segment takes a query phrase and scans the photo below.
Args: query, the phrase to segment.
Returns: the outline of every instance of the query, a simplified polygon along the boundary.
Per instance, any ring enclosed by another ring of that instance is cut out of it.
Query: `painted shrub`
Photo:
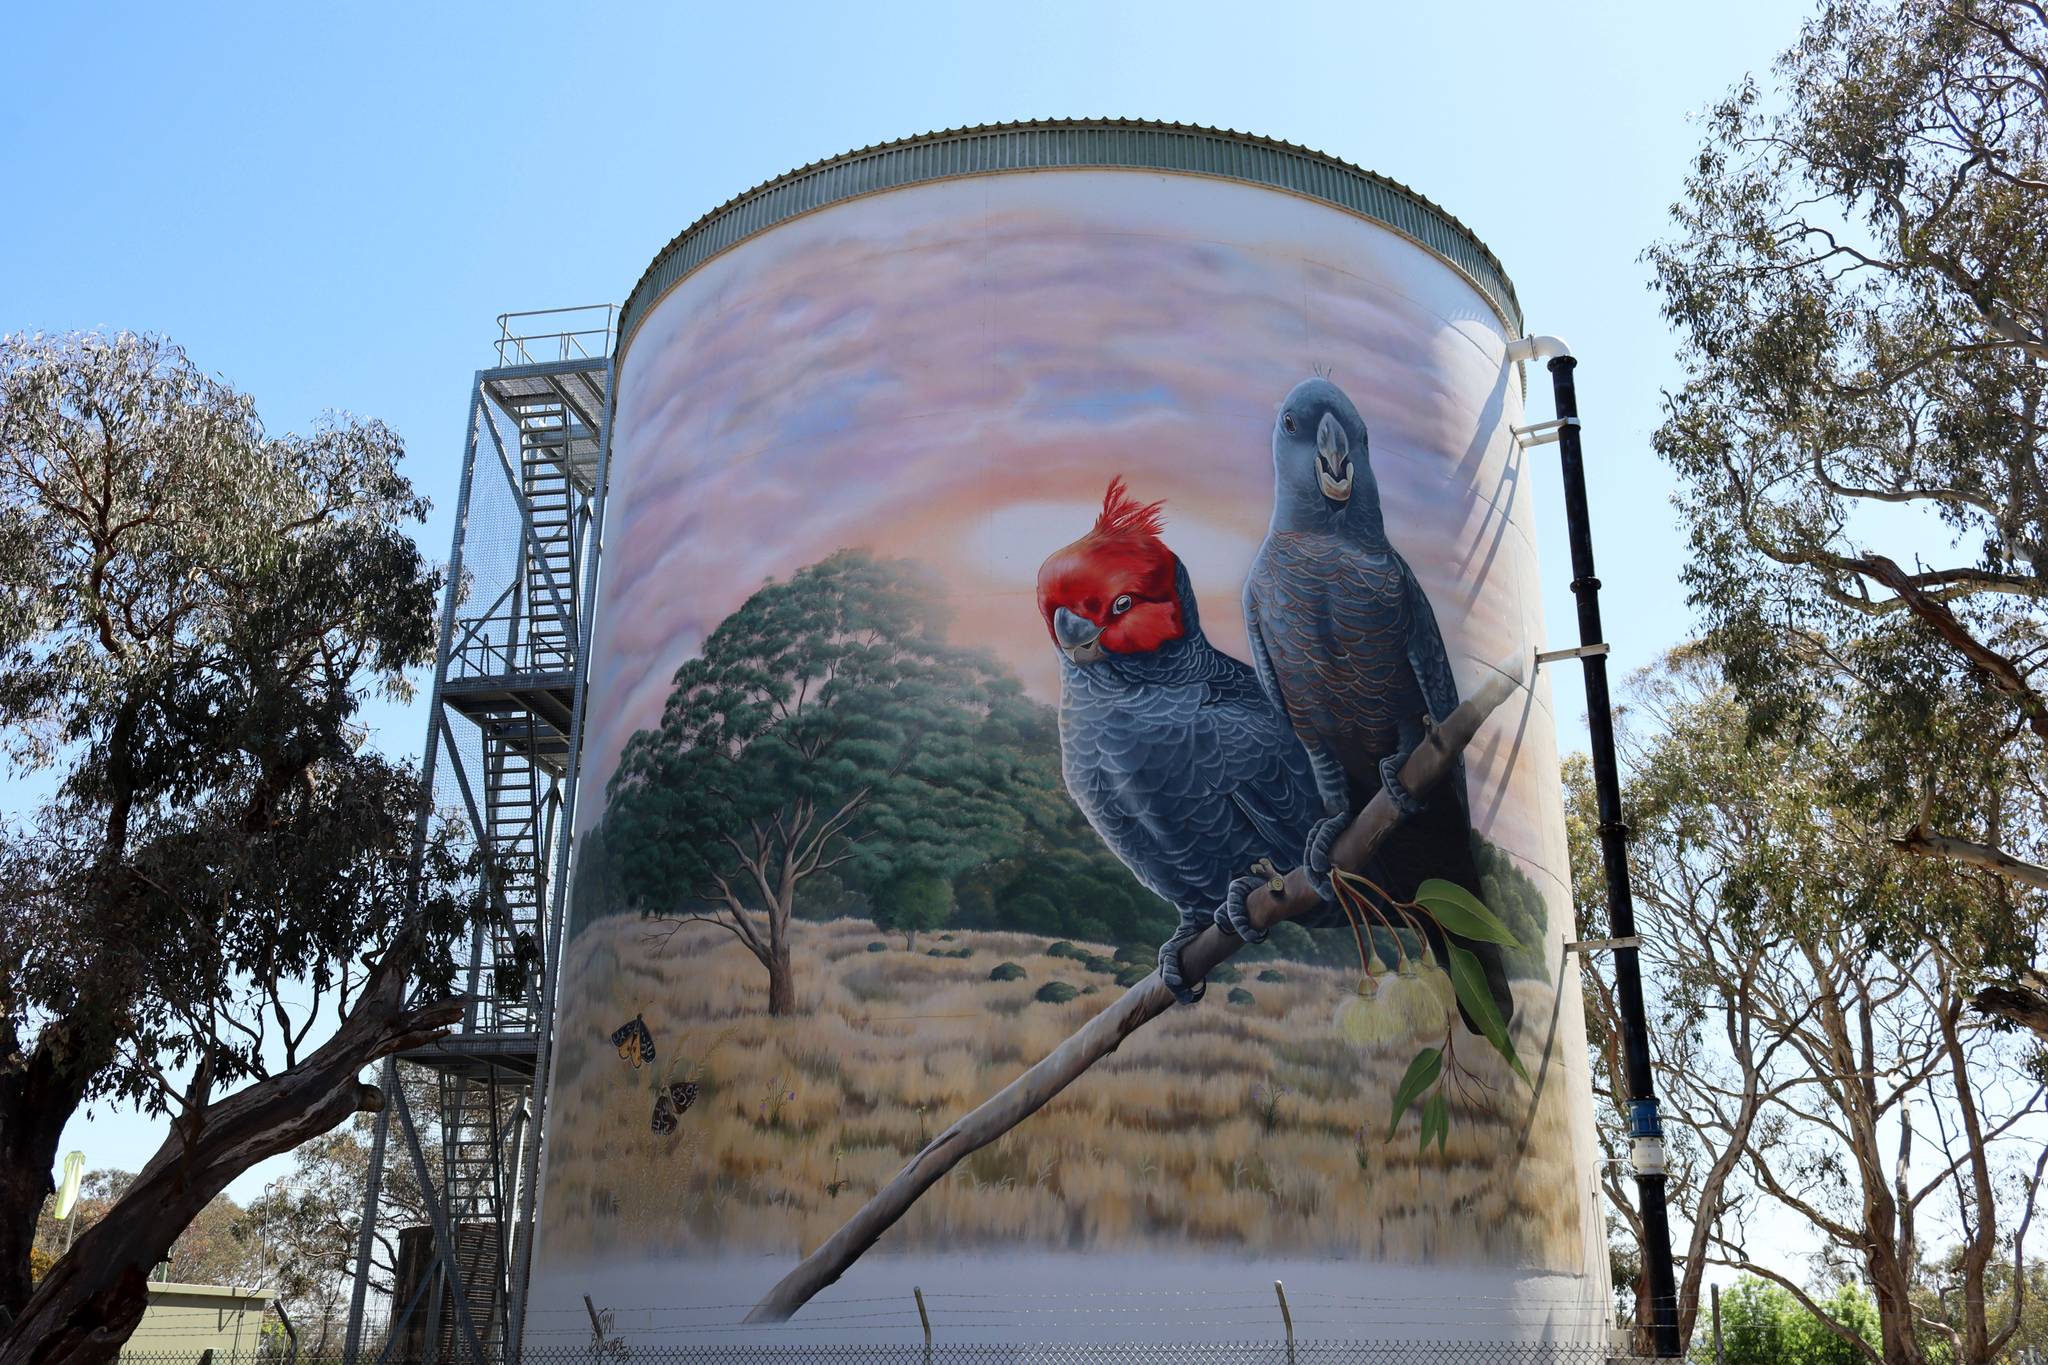
[[[597,1301],[631,1340],[717,1340],[773,1284],[948,1124],[1041,1057],[1212,916],[1259,855],[1291,868],[1331,816],[1356,811],[1449,705],[1542,644],[1525,462],[1509,434],[1523,407],[1500,320],[1466,279],[1423,247],[1323,204],[1222,181],[1111,170],[951,179],[844,203],[775,228],[700,266],[646,314],[623,358],[570,929],[564,964],[531,1321]],[[1323,913],[1272,932],[1014,1131],[965,1161],[785,1330],[793,1342],[892,1340],[916,1317],[855,1323],[829,1303],[924,1292],[942,1316],[956,1294],[1034,1295],[1049,1315],[959,1317],[954,1339],[1268,1336],[1271,1280],[1327,1297],[1318,1336],[1602,1338],[1607,1284],[1575,970],[1561,955],[1571,916],[1550,698],[1541,678],[1494,711],[1441,788],[1402,796],[1416,808],[1364,877],[1336,877]],[[1109,1285],[1131,1297],[1113,1329],[1061,1311]],[[1168,1295],[1212,1296],[1232,1312],[1192,1313]]]

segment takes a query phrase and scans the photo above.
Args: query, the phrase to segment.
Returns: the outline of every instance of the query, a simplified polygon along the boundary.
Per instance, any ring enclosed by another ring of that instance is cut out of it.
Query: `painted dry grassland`
[[[590,926],[569,945],[542,1214],[549,1258],[740,1249],[800,1254],[817,1246],[948,1121],[988,1097],[1121,993],[1107,974],[1044,953],[1045,939],[999,932],[922,937],[914,954],[864,921],[795,924],[798,1014],[768,1018],[765,975],[735,942],[707,931],[653,944],[642,922],[618,917]],[[1171,1010],[999,1142],[974,1155],[927,1193],[882,1244],[903,1251],[1003,1245],[1108,1249],[1149,1244],[1410,1261],[1482,1261],[1578,1273],[1583,1239],[1562,1086],[1551,1084],[1537,1103],[1483,1042],[1457,1029],[1459,1059],[1495,1090],[1498,1116],[1453,1099],[1448,1150],[1418,1153],[1413,1112],[1393,1142],[1383,1141],[1394,1087],[1413,1054],[1443,1030],[1358,1047],[1333,1022],[1355,981],[1337,970],[1280,962],[1244,970],[1253,1004],[1229,1004],[1220,985],[1196,1008]],[[1518,982],[1518,1045],[1532,1071],[1552,1002],[1549,985]],[[656,1085],[695,1076],[700,1092],[671,1136],[650,1130]],[[654,1066],[635,1071],[607,1042],[610,1032],[642,1012],[660,1049]],[[1091,992],[1062,1005],[1034,1001],[1034,992],[1053,979]],[[989,970],[1007,959],[1025,967],[1027,979],[994,983]],[[927,956],[929,947],[971,950],[965,959]],[[1256,979],[1270,965],[1285,981]]]

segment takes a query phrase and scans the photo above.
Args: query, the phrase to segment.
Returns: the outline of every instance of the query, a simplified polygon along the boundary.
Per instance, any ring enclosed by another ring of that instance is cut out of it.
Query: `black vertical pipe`
[[[1636,1177],[1654,1351],[1659,1358],[1679,1356],[1678,1310],[1667,1206],[1661,1123],[1654,1086],[1638,952],[1633,946],[1614,949],[1614,969],[1621,1016],[1632,1154],[1638,1157]],[[1582,656],[1592,765],[1597,796],[1601,850],[1607,890],[1610,937],[1633,938],[1636,929],[1626,852],[1628,829],[1622,817],[1609,688],[1604,653]],[[1550,359],[1565,504],[1581,645],[1604,643],[1599,606],[1574,379],[1575,358],[1567,355]]]

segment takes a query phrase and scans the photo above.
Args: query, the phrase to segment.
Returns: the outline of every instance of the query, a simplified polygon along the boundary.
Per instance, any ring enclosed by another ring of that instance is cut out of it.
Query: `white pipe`
[[[1534,360],[1548,360],[1553,358],[1573,356],[1573,352],[1567,343],[1559,337],[1546,335],[1529,335],[1510,341],[1507,346],[1506,361],[1511,364]]]

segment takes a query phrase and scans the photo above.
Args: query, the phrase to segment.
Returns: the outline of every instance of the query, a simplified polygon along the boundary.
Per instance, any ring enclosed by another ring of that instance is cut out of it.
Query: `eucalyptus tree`
[[[2025,1320],[2026,1253],[2048,1151],[2036,1122],[2045,1092],[2030,1041],[1971,1009],[1967,977],[1929,935],[1898,935],[1887,927],[1915,916],[1958,925],[1997,915],[1981,879],[1949,863],[1919,859],[1877,837],[1885,803],[1842,796],[1868,787],[1868,753],[1853,726],[1818,724],[1801,740],[1755,738],[1750,715],[1711,655],[1696,652],[1634,682],[1621,729],[1633,880],[1659,1088],[1675,1155],[1673,1199],[1690,1229],[1680,1250],[1682,1328],[1693,1331],[1708,1268],[1728,1265],[1776,1284],[1855,1358],[1892,1365],[1991,1365],[2012,1345]],[[1789,1222],[1806,1227],[1827,1259],[1869,1287],[1875,1317],[1852,1314],[1788,1273],[1776,1234]],[[1621,1093],[1614,998],[1597,970],[1586,987],[1596,1086],[1610,1102]],[[1567,790],[1580,904],[1604,905],[1591,836],[1597,806],[1582,767]],[[1947,1313],[1925,1310],[1925,1265],[1946,1255]],[[1632,1191],[1609,1167],[1608,1195],[1633,1220]],[[1582,937],[1604,933],[1597,909],[1583,915]]]
[[[893,906],[905,886],[923,883],[941,912],[951,900],[935,883],[1019,849],[1031,819],[1059,801],[1045,747],[1027,741],[1044,719],[994,662],[946,643],[942,592],[917,565],[845,550],[759,589],[707,636],[700,654],[679,667],[660,724],[630,738],[611,784],[600,837],[624,902],[678,931],[698,924],[718,928],[740,941],[768,975],[768,1012],[780,1016],[796,1009],[791,924],[806,882],[833,871]]]
[[[438,577],[406,534],[426,505],[399,471],[400,440],[379,423],[336,418],[305,437],[266,434],[248,397],[202,372],[166,340],[128,335],[0,338],[0,741],[17,776],[40,768],[45,796],[0,835],[0,1305],[17,1316],[0,1345],[3,1363],[109,1360],[142,1315],[145,1277],[188,1223],[240,1172],[383,1101],[359,1076],[369,1062],[444,1031],[459,1017],[450,947],[478,903],[459,834],[437,821],[417,862],[415,835],[426,794],[415,771],[367,746],[359,708],[372,693],[405,694],[405,672],[431,660]],[[130,1104],[165,1121],[164,1142],[113,1206],[29,1292],[28,1253],[64,1123],[88,1100]]]
[[[1764,82],[1745,80],[1712,110],[1668,239],[1649,252],[1665,313],[1678,330],[1688,382],[1672,396],[1655,444],[1676,471],[1694,550],[1686,581],[1757,729],[1796,734],[1818,722],[1851,726],[1862,739],[1873,836],[1904,853],[1957,866],[1982,881],[1978,923],[1935,925],[1958,970],[1980,982],[1977,1004],[2048,1036],[2048,979],[2035,971],[2048,851],[2048,409],[2048,9],[2036,0],[1826,0]],[[1932,923],[1918,910],[1896,928],[1909,934]],[[1814,679],[1840,703],[1816,708]]]

